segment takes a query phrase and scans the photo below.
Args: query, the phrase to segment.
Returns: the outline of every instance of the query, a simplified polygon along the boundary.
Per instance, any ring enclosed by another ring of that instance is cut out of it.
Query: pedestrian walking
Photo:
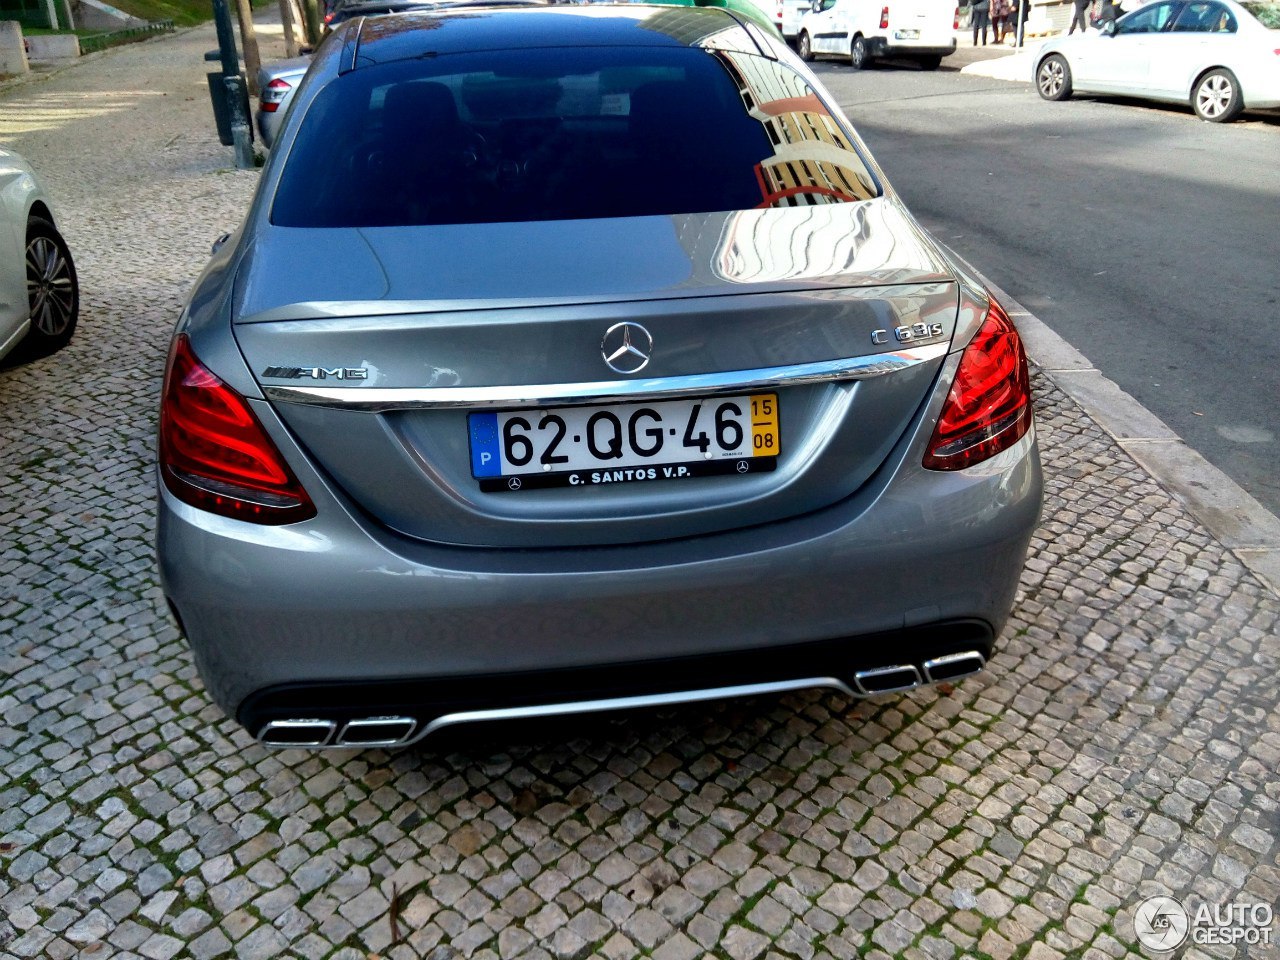
[[[1002,44],[1009,29],[1013,8],[1013,0],[991,0],[991,12],[993,36],[995,44]]]
[[[978,47],[978,38],[981,31],[982,46],[987,45],[987,39],[990,20],[990,6],[991,0],[975,0],[971,7],[973,34],[973,45]]]
[[[1092,0],[1074,0],[1074,14],[1069,28],[1068,35],[1074,33],[1078,25],[1082,33],[1087,31],[1089,10],[1092,5]]]
[[[1116,0],[1101,0],[1101,5],[1099,15],[1099,27],[1108,22],[1114,22],[1119,16],[1123,15],[1124,11]]]
[[[1013,13],[1008,27],[1015,33],[1015,46],[1019,39],[1025,38],[1026,30],[1026,23],[1028,19],[1032,0],[1013,0]]]

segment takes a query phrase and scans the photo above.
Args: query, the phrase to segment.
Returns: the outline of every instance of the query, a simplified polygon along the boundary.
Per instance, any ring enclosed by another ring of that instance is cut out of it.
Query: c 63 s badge
[[[899,342],[912,342],[929,339],[943,335],[943,324],[934,322],[929,324],[919,323],[894,327],[893,332],[894,338]],[[889,331],[885,329],[872,330],[871,338],[874,344],[886,344],[889,340]]]
[[[368,370],[362,367],[358,368],[338,367],[334,368],[279,366],[269,366],[262,371],[261,376],[265,378],[280,379],[300,379],[307,378],[319,380],[333,379],[340,380],[368,380]]]

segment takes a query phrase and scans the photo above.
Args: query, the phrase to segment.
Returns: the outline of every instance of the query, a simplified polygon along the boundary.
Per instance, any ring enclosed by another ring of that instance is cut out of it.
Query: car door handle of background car
[[[263,385],[263,392],[269,400],[333,407],[362,412],[436,408],[513,408],[579,404],[585,401],[625,401],[629,399],[711,395],[729,392],[742,392],[820,382],[869,379],[893,373],[942,357],[950,350],[949,340],[936,343],[865,356],[747,370],[622,381],[428,388],[287,386]]]

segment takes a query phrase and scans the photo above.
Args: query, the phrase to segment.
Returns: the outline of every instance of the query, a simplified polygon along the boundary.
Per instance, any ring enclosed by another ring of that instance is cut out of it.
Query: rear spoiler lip
[[[581,307],[601,304],[655,302],[749,295],[841,290],[956,282],[956,273],[913,269],[885,269],[856,275],[837,275],[826,281],[810,278],[798,281],[745,284],[727,283],[699,291],[675,287],[650,293],[622,293],[616,296],[500,298],[469,299],[357,300],[303,301],[278,305],[234,318],[236,324],[380,317],[511,309],[520,310],[548,307]]]

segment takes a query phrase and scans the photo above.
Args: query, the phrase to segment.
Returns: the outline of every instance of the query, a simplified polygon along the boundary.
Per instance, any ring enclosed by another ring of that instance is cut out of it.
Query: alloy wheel
[[[1226,111],[1234,96],[1234,88],[1229,79],[1221,74],[1213,74],[1205,79],[1197,91],[1197,103],[1201,114],[1207,118],[1213,119],[1221,116]]]
[[[1055,59],[1049,59],[1042,64],[1039,71],[1038,81],[1041,93],[1046,98],[1051,99],[1056,97],[1061,93],[1065,80],[1065,73],[1062,63]]]
[[[35,235],[29,241],[26,248],[26,283],[32,324],[43,336],[56,337],[64,333],[73,320],[75,313],[75,287],[70,262],[53,239],[44,235]]]

